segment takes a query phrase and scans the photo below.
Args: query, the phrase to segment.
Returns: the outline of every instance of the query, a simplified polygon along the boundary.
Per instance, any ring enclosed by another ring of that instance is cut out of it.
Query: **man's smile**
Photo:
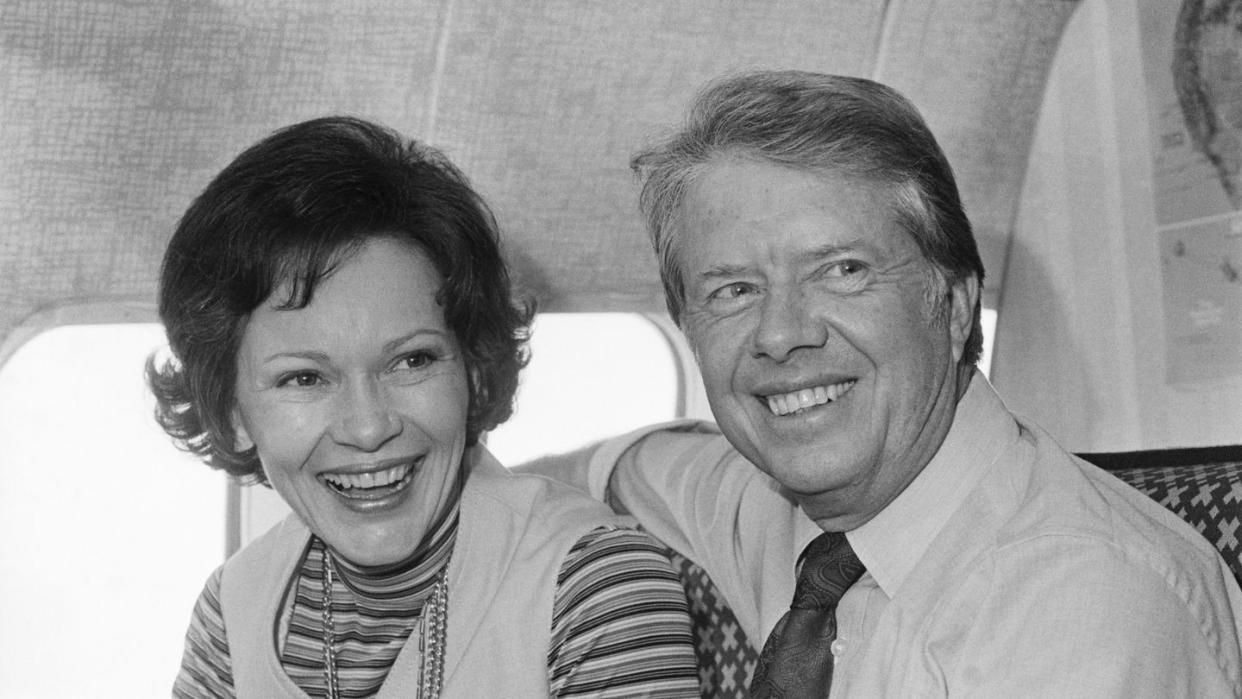
[[[820,405],[835,401],[850,390],[856,383],[855,378],[837,383],[812,386],[791,391],[762,396],[770,411],[777,416],[783,416],[793,414]]]

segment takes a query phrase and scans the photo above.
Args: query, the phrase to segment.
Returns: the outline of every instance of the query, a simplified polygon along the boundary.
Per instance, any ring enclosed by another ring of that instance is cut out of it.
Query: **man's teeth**
[[[768,406],[772,413],[779,416],[789,415],[805,409],[831,402],[836,400],[853,386],[857,381],[851,380],[835,384],[802,389],[788,393],[772,395],[767,397]]]
[[[412,465],[407,464],[390,468],[383,471],[353,474],[339,473],[327,473],[322,476],[327,483],[338,490],[363,489],[388,486],[400,481],[408,475],[412,469]]]

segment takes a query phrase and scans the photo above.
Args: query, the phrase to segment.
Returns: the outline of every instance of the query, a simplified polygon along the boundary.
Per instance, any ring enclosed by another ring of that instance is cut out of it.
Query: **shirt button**
[[[830,651],[834,657],[840,657],[845,653],[847,644],[842,639],[835,639],[830,646]]]

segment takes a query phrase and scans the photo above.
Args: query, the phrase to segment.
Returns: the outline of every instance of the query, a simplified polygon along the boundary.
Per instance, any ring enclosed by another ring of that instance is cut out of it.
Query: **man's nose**
[[[801,290],[771,290],[764,298],[759,310],[759,318],[754,337],[754,354],[758,357],[767,357],[777,361],[786,361],[797,349],[822,347],[826,343],[828,334],[826,324],[814,314],[809,301]]]
[[[338,412],[334,438],[339,443],[355,447],[364,451],[375,451],[401,431],[401,421],[392,408],[386,390],[376,380],[364,380],[350,383],[338,404]]]

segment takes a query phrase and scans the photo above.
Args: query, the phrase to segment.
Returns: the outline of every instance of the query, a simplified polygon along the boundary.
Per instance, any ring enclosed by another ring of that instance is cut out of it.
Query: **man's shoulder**
[[[1081,589],[1107,579],[1117,594],[1166,595],[1191,608],[1206,597],[1222,601],[1235,596],[1229,587],[1237,588],[1215,548],[1192,527],[1152,499],[1099,468],[1064,450],[1037,428],[1031,430],[1023,464],[1002,464],[990,480],[993,493],[989,504],[997,508],[987,544],[975,550],[978,559],[971,565],[995,577],[992,586],[1010,590],[1038,585],[1040,581],[1082,594]]]
[[[1214,564],[1219,558],[1215,548],[1190,525],[1148,496],[1103,470],[1063,450],[1045,433],[1036,429],[1034,433],[1034,463],[1024,497],[998,539],[1013,544],[1039,536],[1062,536],[1094,541],[1125,551],[1137,559],[1184,566],[1200,563]]]
[[[933,543],[924,573],[959,575],[964,564],[1003,575],[1007,571],[1020,575],[1057,566],[1062,560],[1080,563],[1094,555],[1105,567],[1131,567],[1128,575],[1173,580],[1211,580],[1218,587],[1222,563],[1214,547],[1187,523],[1144,494],[1097,467],[1069,453],[1037,425],[1015,417],[1017,435],[997,450],[984,454],[990,463]]]
[[[1214,547],[1185,522],[1142,493],[1109,474],[1063,450],[1038,430],[1033,431],[1007,463],[997,463],[944,540],[936,543],[940,563],[921,578],[938,588],[956,580],[956,589],[947,594],[930,591],[924,593],[943,602],[937,609],[972,609],[968,617],[980,623],[1031,627],[1037,618],[1077,619],[1084,632],[1133,636],[1162,632],[1202,647],[1233,677],[1237,677],[1239,589]]]

